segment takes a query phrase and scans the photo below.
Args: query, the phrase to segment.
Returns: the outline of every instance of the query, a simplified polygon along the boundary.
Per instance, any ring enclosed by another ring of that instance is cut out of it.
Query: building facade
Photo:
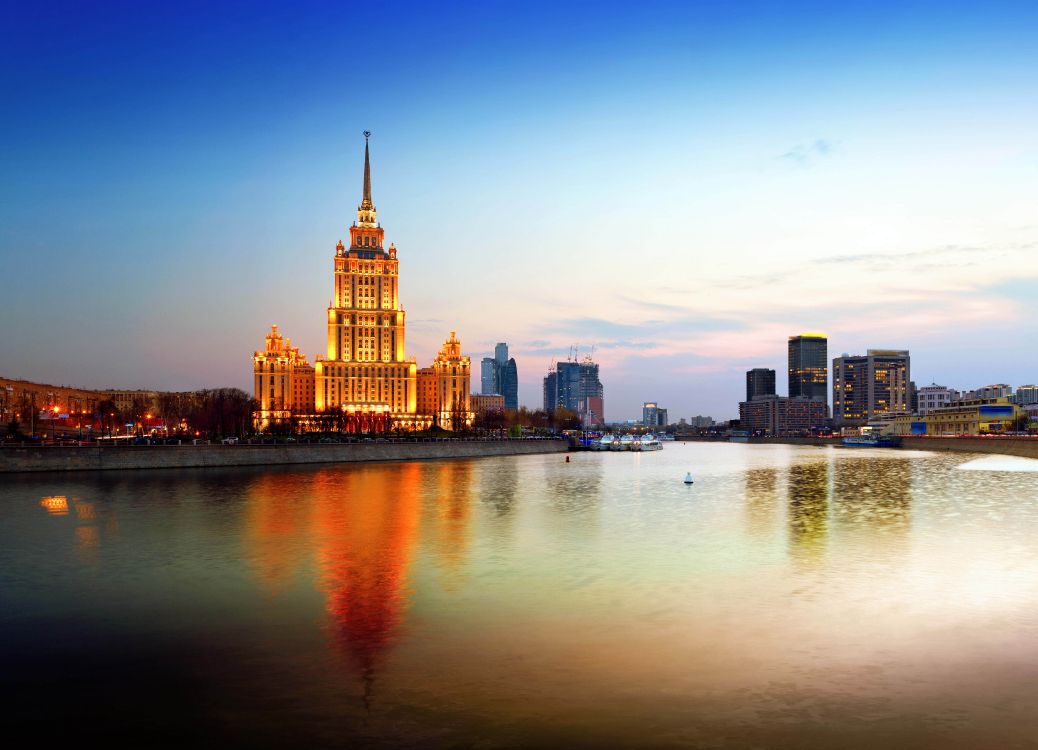
[[[957,399],[958,392],[948,387],[933,384],[916,389],[916,407],[913,411],[920,416],[924,416],[935,409],[947,406]]]
[[[265,349],[254,352],[254,397],[260,403],[257,421],[263,429],[273,422],[287,419],[293,414],[313,414],[315,406],[315,385],[314,368],[291,342],[279,333],[277,325],[273,325],[271,330],[266,336]]]
[[[484,395],[499,394],[504,397],[506,410],[518,410],[518,385],[517,366],[515,360],[508,356],[508,343],[500,342],[495,345],[495,356],[483,358],[481,362],[481,391]]]
[[[470,409],[476,416],[492,412],[505,412],[504,397],[499,394],[471,394],[470,399]]]
[[[754,368],[746,372],[746,401],[751,401],[758,397],[765,396],[771,396],[776,394],[776,370],[765,368]]]
[[[813,399],[828,403],[828,370],[827,337],[820,333],[804,333],[788,338],[788,395],[792,398],[800,397]]]
[[[934,409],[924,417],[926,435],[962,435],[995,434],[1014,430],[1020,417],[1026,413],[1018,406],[1005,397],[986,399],[974,399],[956,402],[944,407]]]
[[[1015,402],[1023,406],[1038,404],[1038,385],[1021,385],[1016,389],[1015,398]]]
[[[877,415],[891,413],[907,413],[910,409],[910,358],[908,350],[870,350],[864,355],[844,355],[833,360],[833,419],[837,426],[863,425]]]
[[[432,424],[448,430],[460,430],[471,426],[473,416],[470,407],[470,396],[471,366],[469,357],[462,355],[460,342],[452,330],[430,367],[421,369],[417,371],[419,413],[432,415]]]
[[[262,404],[256,422],[262,429],[273,419],[299,417],[303,424],[318,425],[328,421],[322,417],[334,416],[346,431],[416,430],[430,427],[436,417],[441,426],[461,424],[461,419],[439,420],[445,408],[453,413],[467,410],[470,374],[468,358],[460,356],[460,346],[454,333],[424,377],[423,386],[436,392],[419,394],[418,369],[414,358],[405,354],[405,312],[399,296],[400,266],[395,245],[385,246],[385,234],[372,199],[370,156],[366,131],[362,199],[357,211],[357,219],[349,228],[349,246],[339,240],[333,258],[333,297],[326,314],[327,350],[311,364],[274,329],[267,336],[267,348],[253,354],[255,398]],[[449,395],[444,392],[444,366],[450,369]],[[465,382],[462,396],[455,396],[463,372]],[[312,400],[309,379],[312,368]],[[440,361],[446,355],[449,365]]]
[[[589,426],[605,423],[604,410],[604,388],[599,378],[599,366],[588,358],[581,362],[572,361],[560,362],[548,373],[543,382],[544,406],[545,411],[552,412],[559,408],[564,408],[574,412],[580,417],[584,425]]]
[[[751,432],[771,436],[793,436],[808,435],[820,428],[824,427],[828,417],[826,404],[820,400],[804,397],[786,397],[771,395],[758,397],[753,400],[740,403],[740,428]]]
[[[490,357],[485,357],[481,360],[480,367],[480,393],[484,395],[498,394],[496,371],[496,362],[494,358]]]
[[[643,402],[642,420],[641,423],[648,428],[665,427],[669,425],[669,417],[667,408],[659,406],[657,402]]]

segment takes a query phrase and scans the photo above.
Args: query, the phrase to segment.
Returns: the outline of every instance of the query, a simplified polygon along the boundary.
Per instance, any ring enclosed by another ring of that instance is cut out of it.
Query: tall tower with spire
[[[382,415],[396,423],[416,412],[415,361],[405,355],[405,312],[399,301],[399,263],[394,245],[384,248],[384,229],[379,225],[371,190],[370,133],[366,130],[362,200],[357,210],[357,220],[349,228],[349,247],[338,242],[333,260],[334,278],[333,299],[327,310],[327,357],[316,361],[316,408],[319,413],[340,410],[359,415]]]
[[[348,227],[349,245],[338,240],[333,258],[333,296],[327,309],[327,352],[317,357],[313,367],[274,329],[267,339],[267,348],[254,354],[255,395],[261,406],[255,421],[261,429],[288,420],[305,430],[339,429],[345,432],[362,433],[426,429],[436,421],[440,426],[470,424],[472,417],[468,409],[469,359],[460,354],[460,343],[453,333],[432,368],[425,368],[420,388],[415,358],[405,355],[405,312],[399,300],[399,263],[395,246],[384,247],[384,235],[372,197],[370,131],[364,131],[365,142],[362,195],[355,222]],[[431,394],[419,404],[419,392]]]

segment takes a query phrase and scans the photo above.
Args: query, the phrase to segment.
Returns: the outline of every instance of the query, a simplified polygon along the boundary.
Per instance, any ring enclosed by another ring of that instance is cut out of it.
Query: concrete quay
[[[219,444],[172,446],[45,446],[0,448],[0,473],[116,470],[250,466],[469,458],[566,452],[570,447],[565,439],[456,440],[448,439],[423,441],[371,441],[323,444],[227,445]]]
[[[903,436],[900,449],[930,451],[938,451],[1008,455],[1038,459],[1038,438],[1012,436],[1008,437],[991,436],[985,437],[943,437]],[[754,437],[748,439],[747,444],[780,444],[824,446],[829,445],[842,446],[842,437]],[[718,438],[677,437],[679,441],[719,442]]]

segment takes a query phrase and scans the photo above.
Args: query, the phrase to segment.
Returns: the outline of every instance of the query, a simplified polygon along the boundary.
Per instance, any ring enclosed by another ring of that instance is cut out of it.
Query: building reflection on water
[[[407,575],[416,544],[420,506],[421,465],[412,463],[395,466],[390,470],[380,467],[346,471],[328,470],[314,476],[312,525],[318,569],[318,586],[325,594],[332,639],[352,661],[364,678],[369,692],[377,668],[398,635],[408,604]]]
[[[772,535],[779,501],[779,471],[772,467],[748,469],[745,473],[745,494],[744,515],[746,532],[756,537],[766,538]]]
[[[825,552],[829,530],[829,490],[830,460],[793,463],[789,468],[786,481],[788,504],[787,511],[788,537],[791,553],[802,562],[807,562],[822,556]]]
[[[424,545],[433,552],[441,583],[445,590],[454,591],[459,588],[463,576],[465,559],[469,545],[469,527],[471,520],[474,465],[472,461],[453,461],[421,465],[427,475],[423,495],[424,520],[422,530],[428,540]]]
[[[119,528],[113,513],[100,511],[94,502],[75,497],[70,498],[63,495],[43,496],[39,502],[40,507],[50,516],[68,518],[73,521],[73,550],[80,561],[95,564],[98,560],[98,553],[104,538],[113,536]]]
[[[884,534],[887,538],[887,551],[894,551],[897,539],[906,545],[911,525],[912,459],[892,457],[863,457],[835,462],[833,485],[833,514],[835,522],[844,528]]]

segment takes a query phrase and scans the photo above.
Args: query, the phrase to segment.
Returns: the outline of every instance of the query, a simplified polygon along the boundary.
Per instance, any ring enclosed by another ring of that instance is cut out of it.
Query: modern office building
[[[513,410],[518,409],[518,384],[517,367],[514,358],[508,358],[508,343],[501,342],[495,345],[495,356],[483,358],[481,365],[481,393],[485,395],[498,394],[504,396],[506,409]]]
[[[481,360],[480,371],[480,394],[487,395],[497,394],[496,362],[494,358],[490,357],[486,357]]]
[[[800,397],[809,398],[828,403],[828,370],[827,337],[820,333],[805,333],[788,338],[788,395],[792,398]]]
[[[384,230],[379,223],[372,197],[368,136],[365,132],[363,190],[356,221],[349,227],[350,243],[348,248],[339,240],[333,260],[333,301],[327,309],[327,355],[317,357],[313,365],[313,408],[309,408],[309,363],[273,328],[267,339],[267,347],[253,354],[254,394],[261,407],[256,416],[257,425],[265,428],[273,418],[297,417],[304,428],[319,424],[318,415],[335,415],[348,431],[415,430],[429,427],[447,409],[454,415],[450,421],[454,425],[469,396],[470,370],[454,332],[425,376],[424,406],[419,409],[417,367],[414,358],[405,356],[405,313],[399,297],[399,262],[395,245],[384,248]],[[443,366],[451,369],[449,383],[444,378]],[[282,408],[292,398],[293,408]]]
[[[572,361],[560,362],[545,376],[543,388],[545,410],[551,412],[561,407],[577,413],[587,426],[604,423],[604,389],[599,377],[599,365],[587,358],[581,362]]]
[[[816,430],[825,426],[828,416],[827,404],[817,399],[802,397],[786,397],[769,395],[758,397],[750,401],[740,402],[740,428],[750,432],[770,436],[790,436],[807,435]]]
[[[870,350],[864,355],[844,355],[833,360],[833,419],[836,426],[864,425],[876,415],[892,413],[907,413],[910,409],[910,359],[908,350]]]
[[[641,424],[649,428],[665,427],[669,424],[668,409],[659,406],[657,402],[644,402],[642,416]]]
[[[776,394],[776,372],[774,369],[762,368],[755,368],[746,372],[746,401],[751,401],[758,397],[765,396],[771,396]]]
[[[917,388],[916,403],[916,408],[912,411],[920,416],[924,416],[935,409],[947,406],[957,399],[958,395],[957,391],[945,386],[933,384]]]

